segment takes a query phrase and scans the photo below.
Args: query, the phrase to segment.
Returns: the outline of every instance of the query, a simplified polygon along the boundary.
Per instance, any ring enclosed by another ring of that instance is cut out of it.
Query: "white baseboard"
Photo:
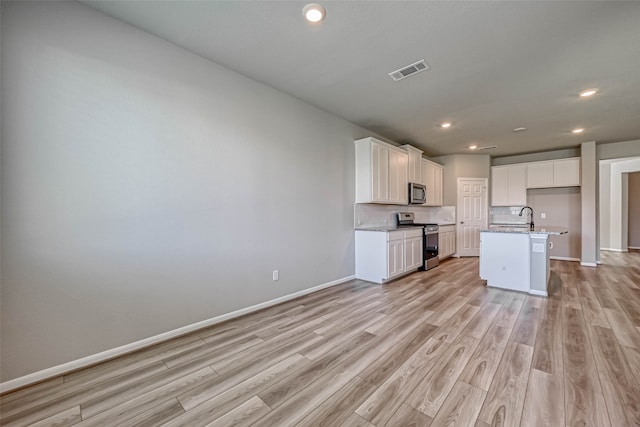
[[[568,257],[564,257],[550,256],[550,259],[564,261],[573,261],[578,262],[581,260],[578,258]]]
[[[608,248],[600,248],[601,251],[605,251],[620,252],[628,252],[628,250],[626,249]]]
[[[157,344],[182,335],[260,310],[315,292],[355,279],[355,275],[349,276],[306,289],[271,300],[195,323],[138,341],[59,365],[7,381],[0,384],[0,393],[4,393],[58,376],[123,355]]]
[[[640,247],[636,246],[628,246],[628,249],[639,250],[640,250]]]
[[[582,266],[591,267],[597,267],[597,263],[584,262],[580,262],[581,267]]]
[[[532,295],[548,297],[548,293],[546,291],[542,291],[530,289],[528,293]]]

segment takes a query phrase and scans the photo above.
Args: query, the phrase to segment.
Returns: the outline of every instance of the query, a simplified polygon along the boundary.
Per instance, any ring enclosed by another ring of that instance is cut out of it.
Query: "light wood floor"
[[[1,396],[2,425],[68,426],[145,426],[149,425],[186,426],[445,426],[640,426],[640,252],[626,254],[603,253],[603,265],[597,268],[580,267],[578,263],[552,261],[552,296],[547,299],[485,287],[478,277],[478,262],[475,258],[447,260],[434,270],[416,273],[385,286],[353,281],[116,359]]]

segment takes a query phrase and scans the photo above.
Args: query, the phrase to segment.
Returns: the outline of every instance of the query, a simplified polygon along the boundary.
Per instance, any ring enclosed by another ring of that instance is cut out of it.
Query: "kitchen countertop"
[[[481,229],[480,232],[503,233],[508,233],[531,234],[538,234],[559,235],[568,234],[568,229],[564,227],[554,226],[537,226],[531,231],[529,227],[515,226],[501,226],[492,228],[485,229]]]
[[[360,231],[373,231],[386,232],[402,230],[411,229],[420,229],[424,227],[420,226],[405,226],[399,227],[395,225],[390,225],[388,226],[364,226],[356,227],[355,230]]]

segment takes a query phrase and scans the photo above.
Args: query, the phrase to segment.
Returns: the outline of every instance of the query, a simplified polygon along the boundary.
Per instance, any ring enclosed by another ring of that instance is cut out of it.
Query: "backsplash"
[[[413,212],[415,216],[415,222],[420,223],[428,223],[451,224],[455,223],[455,206],[437,206],[433,207],[413,206],[383,205],[377,204],[355,204],[354,213],[354,223],[356,227],[396,225],[396,212]]]
[[[516,207],[494,207],[490,208],[490,223],[507,224],[523,224],[527,223],[527,216],[528,210],[523,213],[523,216],[519,216],[519,212],[523,208],[520,206]]]

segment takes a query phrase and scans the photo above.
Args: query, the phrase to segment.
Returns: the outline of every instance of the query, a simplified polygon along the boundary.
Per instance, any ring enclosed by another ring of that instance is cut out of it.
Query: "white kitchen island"
[[[523,227],[499,227],[480,230],[480,277],[487,281],[487,286],[526,292],[533,295],[548,296],[548,285],[550,273],[549,235],[560,235],[569,233],[566,228],[556,227],[537,227],[533,230]]]

